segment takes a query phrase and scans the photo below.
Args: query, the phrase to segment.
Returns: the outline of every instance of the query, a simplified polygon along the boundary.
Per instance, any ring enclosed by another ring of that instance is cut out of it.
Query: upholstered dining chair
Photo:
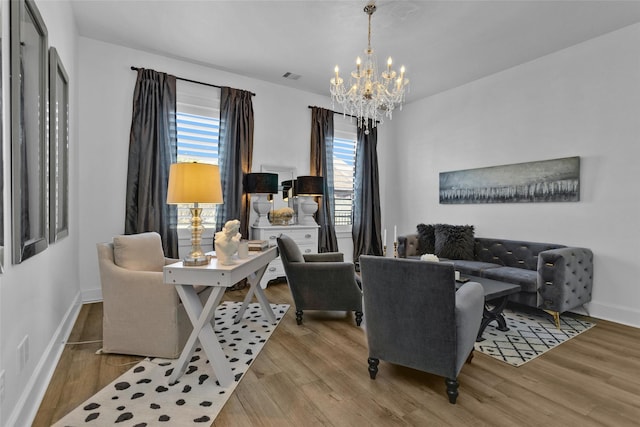
[[[174,287],[163,283],[163,266],[179,260],[164,257],[160,235],[154,232],[137,234],[117,236],[113,238],[113,243],[97,243],[97,249],[103,299],[103,352],[167,358],[177,358],[193,328]],[[203,287],[200,291],[201,299],[205,299],[209,291]]]
[[[362,294],[356,278],[354,263],[344,262],[343,254],[338,252],[311,254],[303,255],[294,240],[285,234],[281,234],[277,239],[277,243],[288,283],[296,308],[296,320],[298,325],[302,324],[304,310],[349,311],[354,311],[357,326],[361,325],[362,317]]]
[[[378,257],[363,255],[360,259],[366,329],[369,351],[368,368],[371,379],[375,379],[380,359],[388,362],[445,377],[446,390],[450,403],[456,403],[459,384],[457,378],[466,360],[470,359],[482,317],[484,298],[483,287],[477,282],[467,282],[456,291],[453,264],[449,263]]]

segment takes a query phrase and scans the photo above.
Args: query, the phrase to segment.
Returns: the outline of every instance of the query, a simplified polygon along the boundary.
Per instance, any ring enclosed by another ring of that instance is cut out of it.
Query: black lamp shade
[[[258,193],[267,194],[273,194],[278,192],[278,175],[271,173],[248,173],[245,178],[245,192],[252,194]]]
[[[323,195],[324,183],[323,177],[319,176],[298,176],[296,182],[296,191],[297,195],[318,196]]]

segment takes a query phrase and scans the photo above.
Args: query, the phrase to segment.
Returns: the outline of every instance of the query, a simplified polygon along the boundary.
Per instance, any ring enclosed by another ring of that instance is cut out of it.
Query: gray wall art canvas
[[[524,202],[579,202],[580,157],[569,157],[558,159],[490,167],[439,173],[439,195],[441,204],[517,203]]]

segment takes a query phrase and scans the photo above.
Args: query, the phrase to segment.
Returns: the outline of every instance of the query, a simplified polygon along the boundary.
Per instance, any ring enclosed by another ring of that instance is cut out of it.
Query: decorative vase
[[[271,217],[271,224],[274,225],[289,225],[292,218],[292,216],[279,216],[275,217]]]

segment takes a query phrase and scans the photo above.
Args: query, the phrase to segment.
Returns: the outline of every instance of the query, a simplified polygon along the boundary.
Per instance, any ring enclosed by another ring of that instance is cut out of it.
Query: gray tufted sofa
[[[555,323],[559,328],[559,315],[564,312],[583,305],[591,300],[593,280],[593,252],[586,248],[568,247],[556,244],[485,238],[475,237],[474,260],[447,260],[454,263],[454,267],[463,275],[467,274],[520,285],[522,291],[511,296],[510,300],[532,307],[542,309],[554,316]],[[417,233],[398,237],[398,256],[402,258],[419,258]]]

